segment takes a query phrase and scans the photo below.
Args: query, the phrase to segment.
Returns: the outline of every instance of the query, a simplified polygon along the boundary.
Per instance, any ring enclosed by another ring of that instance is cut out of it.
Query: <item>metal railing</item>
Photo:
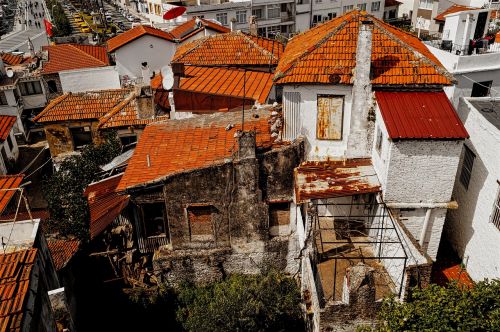
[[[443,40],[431,40],[423,42],[436,48],[447,51],[454,54],[464,56],[468,55],[472,55],[492,53],[500,53],[500,43],[496,43],[488,44],[487,40],[479,41],[473,46],[452,43],[451,41]]]

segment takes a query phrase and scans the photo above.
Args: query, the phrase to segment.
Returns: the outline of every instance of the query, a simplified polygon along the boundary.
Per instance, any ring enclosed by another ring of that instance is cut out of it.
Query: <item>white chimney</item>
[[[359,29],[358,36],[356,54],[356,66],[354,71],[353,92],[353,100],[351,113],[350,130],[348,141],[347,153],[346,154],[348,158],[362,158],[371,156],[371,145],[373,138],[373,123],[368,120],[369,112],[372,105],[372,89],[370,73],[371,69],[372,40],[373,22],[368,19],[362,19]]]

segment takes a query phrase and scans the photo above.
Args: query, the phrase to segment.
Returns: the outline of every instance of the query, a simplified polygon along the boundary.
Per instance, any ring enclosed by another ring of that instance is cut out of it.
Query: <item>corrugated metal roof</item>
[[[16,192],[15,188],[19,188],[21,183],[24,178],[24,174],[17,175],[4,175],[0,176],[0,214],[4,211],[12,198]]]
[[[397,92],[377,91],[375,94],[385,124],[391,139],[463,139],[468,137],[468,133],[444,92]]]
[[[127,206],[129,199],[129,195],[121,195],[114,191],[122,178],[123,173],[122,173],[91,184],[86,189],[84,194],[87,196],[90,212],[90,237],[93,239],[105,230],[107,226],[113,222],[120,214],[123,209]]]
[[[312,199],[321,199],[377,192],[381,191],[381,187],[377,176],[370,159],[350,159],[346,160],[314,161],[303,162],[295,171],[295,189],[297,202],[303,202]]]

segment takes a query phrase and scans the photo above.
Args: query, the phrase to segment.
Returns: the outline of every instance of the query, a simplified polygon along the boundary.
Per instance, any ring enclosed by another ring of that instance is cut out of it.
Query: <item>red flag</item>
[[[43,22],[44,22],[46,32],[49,37],[52,37],[53,36],[53,32],[52,31],[53,25],[48,20],[44,18]]]

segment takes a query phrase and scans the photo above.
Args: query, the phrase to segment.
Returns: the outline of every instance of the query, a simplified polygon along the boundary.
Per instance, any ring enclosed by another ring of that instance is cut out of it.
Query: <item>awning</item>
[[[320,199],[331,198],[361,194],[372,193],[381,191],[381,186],[370,159],[349,159],[347,160],[313,161],[303,162],[295,171],[295,187],[296,199],[299,203],[314,199]]]

